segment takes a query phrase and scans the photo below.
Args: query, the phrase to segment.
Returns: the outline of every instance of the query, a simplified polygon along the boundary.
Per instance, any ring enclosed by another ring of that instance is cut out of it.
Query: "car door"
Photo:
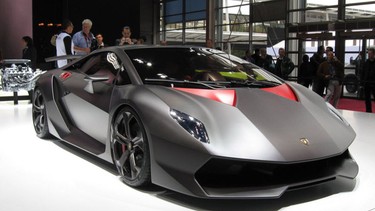
[[[112,52],[102,52],[91,55],[81,62],[75,64],[65,69],[71,75],[68,80],[64,80],[63,83],[65,90],[65,94],[62,101],[73,126],[76,130],[77,135],[82,133],[89,135],[80,139],[88,143],[83,144],[82,148],[92,148],[92,142],[98,142],[105,146],[108,132],[109,106],[116,75],[119,69],[119,63],[116,54]],[[69,68],[76,68],[76,70],[69,71]],[[72,133],[76,132],[73,129]]]

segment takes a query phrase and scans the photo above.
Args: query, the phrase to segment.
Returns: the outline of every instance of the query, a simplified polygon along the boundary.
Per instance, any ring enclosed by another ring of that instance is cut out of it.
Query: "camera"
[[[97,49],[98,49],[98,43],[96,39],[93,39],[91,43],[90,50],[93,51]]]

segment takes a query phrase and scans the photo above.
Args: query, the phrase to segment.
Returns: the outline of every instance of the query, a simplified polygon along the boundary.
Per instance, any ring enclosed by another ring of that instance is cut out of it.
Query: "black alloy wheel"
[[[117,115],[111,127],[111,144],[113,160],[116,167],[124,183],[130,186],[135,187],[145,186],[149,184],[151,180],[150,163],[150,156],[147,138],[144,127],[140,119],[137,115],[134,110],[128,107],[124,107]]]
[[[34,128],[38,137],[43,138],[48,138],[51,136],[50,135],[47,122],[47,116],[45,104],[45,100],[42,93],[40,89],[36,88],[33,95],[32,106],[32,116]]]

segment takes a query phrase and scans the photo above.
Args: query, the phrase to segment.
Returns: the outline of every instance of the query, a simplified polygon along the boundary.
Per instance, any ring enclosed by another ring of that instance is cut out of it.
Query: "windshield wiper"
[[[248,80],[242,81],[190,81],[186,80],[168,79],[151,79],[147,78],[143,81],[148,84],[160,85],[173,87],[194,88],[216,89],[217,88],[239,87],[263,88],[276,86],[281,85],[281,83],[270,81],[262,80],[264,81],[255,81],[257,80],[252,81]]]
[[[272,87],[276,86],[281,85],[280,83],[272,81],[265,81],[267,80],[259,81],[255,81],[257,80],[251,81],[247,80],[245,81],[230,81],[231,86],[237,86],[252,87],[259,88]]]
[[[161,85],[173,87],[193,88],[203,88],[208,89],[223,88],[223,86],[218,86],[214,84],[206,83],[206,82],[182,80],[172,79],[151,79],[147,78],[143,80],[145,83],[150,84]]]

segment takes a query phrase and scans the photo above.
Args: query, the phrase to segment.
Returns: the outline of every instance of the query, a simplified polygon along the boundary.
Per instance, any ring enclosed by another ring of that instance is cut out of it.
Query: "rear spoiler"
[[[82,57],[82,55],[66,55],[62,56],[57,56],[45,58],[45,61],[48,62],[56,61],[61,60],[74,60]]]

